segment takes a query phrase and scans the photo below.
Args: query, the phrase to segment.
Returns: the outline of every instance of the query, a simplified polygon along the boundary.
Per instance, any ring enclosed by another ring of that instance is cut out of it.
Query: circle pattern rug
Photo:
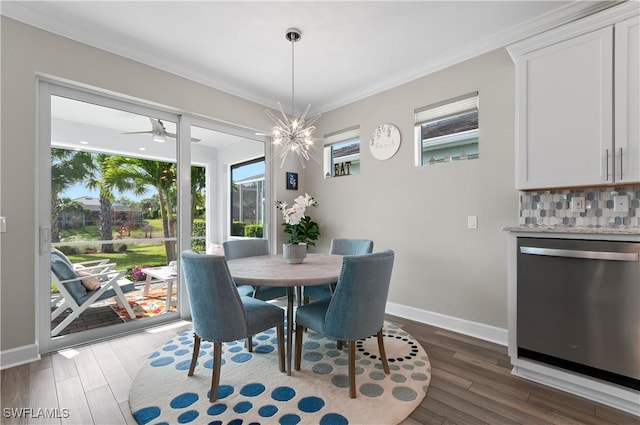
[[[245,349],[243,340],[223,344],[222,364],[218,400],[213,403],[208,402],[212,371],[212,344],[202,341],[198,362],[193,377],[187,377],[193,345],[193,331],[184,331],[152,353],[135,378],[129,396],[130,406],[133,416],[139,424],[280,424],[284,425],[307,424],[396,424],[402,421],[418,406],[425,396],[431,377],[429,357],[419,343],[401,328],[386,321],[383,330],[385,348],[391,372],[390,376],[385,374],[380,361],[376,336],[356,342],[356,399],[349,398],[348,361],[348,349],[337,350],[335,341],[309,330],[304,334],[301,369],[288,376],[278,370],[276,331],[271,329],[254,336],[252,354]]]

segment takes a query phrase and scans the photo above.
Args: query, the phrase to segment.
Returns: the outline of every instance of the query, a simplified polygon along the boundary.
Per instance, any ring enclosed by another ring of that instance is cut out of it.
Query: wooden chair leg
[[[296,325],[295,334],[295,352],[294,367],[296,371],[300,370],[301,362],[302,344],[303,330],[303,326]]]
[[[355,341],[350,341],[349,346],[349,357],[348,364],[349,382],[349,386],[350,398],[354,399],[356,398],[355,367],[355,345],[356,347]]]
[[[214,342],[213,349],[213,358],[212,378],[209,402],[215,402],[217,399],[217,395],[219,386],[221,367],[222,342]]]
[[[343,346],[343,341],[341,340],[337,340],[336,342],[336,346],[337,350],[342,350]]]
[[[192,357],[189,370],[188,372],[188,376],[193,376],[194,372],[197,362],[197,358],[198,358],[201,340],[200,337],[194,334],[194,345],[193,350]]]
[[[285,352],[284,337],[284,325],[277,325],[277,345],[279,362],[279,366],[280,372],[285,372],[285,357],[284,350]]]
[[[386,354],[384,346],[383,336],[382,329],[380,329],[377,334],[377,338],[379,351],[383,367],[385,374],[390,374],[390,371]]]
[[[246,339],[246,343],[247,349],[250,353],[251,352],[253,351],[252,339],[252,336],[248,336]]]

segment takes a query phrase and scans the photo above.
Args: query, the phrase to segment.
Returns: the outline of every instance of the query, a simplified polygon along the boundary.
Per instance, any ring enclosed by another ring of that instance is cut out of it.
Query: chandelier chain
[[[321,115],[319,114],[307,119],[307,114],[311,106],[309,103],[304,113],[300,116],[296,118],[295,111],[295,52],[294,43],[301,39],[301,31],[295,28],[290,28],[285,33],[285,37],[291,44],[291,117],[288,117],[279,101],[278,104],[279,108],[282,115],[282,119],[272,114],[270,110],[265,111],[267,115],[274,123],[272,140],[274,145],[280,146],[279,156],[282,161],[280,167],[282,168],[289,152],[295,152],[299,159],[302,167],[305,168],[305,161],[312,159],[319,163],[319,160],[313,156],[311,150],[314,141],[312,134],[316,127],[313,125]]]
[[[298,40],[294,37],[291,37],[291,53],[292,61],[291,66],[292,72],[291,70],[292,76],[292,83],[291,87],[292,92],[291,103],[291,113],[292,117],[295,117],[295,105],[294,101],[295,87],[295,65],[294,48],[295,42]]]

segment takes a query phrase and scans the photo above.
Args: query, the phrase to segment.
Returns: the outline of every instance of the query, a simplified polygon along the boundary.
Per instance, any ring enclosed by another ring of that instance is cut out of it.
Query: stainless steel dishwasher
[[[527,358],[584,374],[635,389],[640,390],[640,243],[629,242],[534,238],[518,238],[517,269],[517,334],[518,356]]]

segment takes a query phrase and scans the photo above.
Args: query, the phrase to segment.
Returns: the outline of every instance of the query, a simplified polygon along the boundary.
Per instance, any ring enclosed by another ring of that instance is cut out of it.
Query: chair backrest
[[[201,338],[208,341],[217,342],[231,341],[246,337],[248,327],[245,310],[235,284],[231,276],[224,256],[198,254],[189,250],[181,253],[182,269],[188,293],[195,333]]]
[[[373,252],[373,241],[366,239],[341,239],[337,238],[331,240],[330,250],[330,254],[347,255],[361,255],[371,253]]]
[[[73,268],[73,265],[66,255],[61,251],[55,248],[51,247],[51,251],[50,251],[52,256],[56,256],[58,257],[68,264],[69,267]]]
[[[381,252],[355,256],[344,256],[342,270],[325,316],[324,333],[339,340],[356,340],[368,337],[378,332],[383,327],[385,310],[394,259],[394,251],[388,250]]]
[[[56,285],[63,285],[78,304],[81,304],[81,300],[87,295],[87,289],[81,282],[79,276],[66,256],[59,250],[52,248],[50,255],[50,263],[52,275],[52,279],[55,281]],[[60,283],[62,281],[71,280],[76,279],[70,282]]]
[[[223,246],[224,254],[227,260],[230,260],[252,256],[269,255],[269,251],[268,240],[264,239],[241,239],[237,240],[231,240],[223,242]]]

